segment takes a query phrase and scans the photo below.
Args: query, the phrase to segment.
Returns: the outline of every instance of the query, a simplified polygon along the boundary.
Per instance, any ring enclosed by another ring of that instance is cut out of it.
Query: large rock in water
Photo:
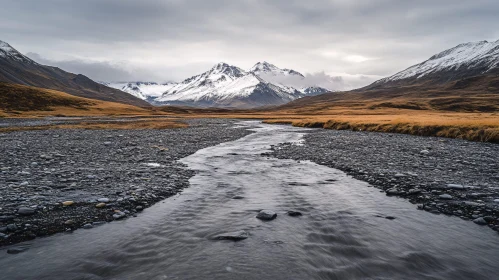
[[[221,234],[215,237],[216,240],[225,240],[240,241],[248,238],[249,237],[249,233],[245,231],[236,231],[238,232],[233,232]]]
[[[261,210],[256,217],[257,218],[263,220],[269,221],[274,219],[278,216],[277,215],[275,212],[268,210]]]

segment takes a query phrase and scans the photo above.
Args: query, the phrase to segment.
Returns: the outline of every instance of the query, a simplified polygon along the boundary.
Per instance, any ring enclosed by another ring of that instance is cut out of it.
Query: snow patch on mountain
[[[3,41],[0,40],[0,58],[3,58],[13,60],[24,63],[31,64],[38,64],[29,58],[23,55],[7,43]]]
[[[167,83],[143,82],[114,82],[110,83],[102,82],[101,83],[109,87],[121,90],[137,97],[144,100],[151,101],[159,97],[166,91],[167,91],[176,85],[176,83]]]

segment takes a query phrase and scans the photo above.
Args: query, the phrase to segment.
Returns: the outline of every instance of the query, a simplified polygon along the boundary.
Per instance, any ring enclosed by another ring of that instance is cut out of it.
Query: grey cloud
[[[269,81],[298,88],[302,88],[314,86],[319,86],[330,90],[337,91],[349,90],[355,88],[371,83],[381,78],[382,77],[376,76],[353,75],[345,76],[335,76],[329,75],[322,71],[323,72],[309,73],[305,74],[303,78],[295,75],[281,76],[277,76],[266,74],[261,74],[262,78]]]
[[[67,65],[84,70],[92,65],[91,73],[104,79],[120,75],[115,66],[123,62],[138,73],[129,73],[134,77],[154,73],[155,79],[179,79],[205,71],[207,66],[223,60],[246,68],[251,66],[255,61],[268,60],[280,65],[294,65],[293,69],[306,72],[346,73],[345,81],[347,76],[387,76],[425,59],[438,52],[464,42],[482,40],[495,40],[499,38],[499,0],[422,0],[418,1],[406,0],[316,0],[312,1],[294,0],[148,0],[144,1],[128,0],[3,0],[0,12],[1,40],[5,40],[27,52],[35,52],[54,61],[68,60],[62,56],[90,58]],[[360,62],[351,62],[345,57],[360,56],[370,59]],[[324,56],[325,51],[336,51],[338,56]],[[108,63],[94,63],[107,58]],[[129,77],[122,70],[123,80]],[[105,74],[108,69],[116,74]]]
[[[102,81],[122,81],[135,80],[139,77],[137,74],[146,78],[158,78],[150,73],[137,73],[137,71],[126,71],[123,66],[115,65],[108,62],[96,62],[80,60],[76,59],[72,60],[68,60],[56,61],[44,58],[36,53],[27,53],[27,56],[41,64],[59,67],[60,68],[66,71],[78,74],[83,74],[95,80]],[[132,72],[136,72],[135,76]]]

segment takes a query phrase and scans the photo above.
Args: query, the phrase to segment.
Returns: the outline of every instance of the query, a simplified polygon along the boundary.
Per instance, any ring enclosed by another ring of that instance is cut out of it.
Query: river
[[[288,142],[300,145],[306,129],[264,124],[249,121],[239,124],[251,127],[254,133],[238,140],[203,149],[181,160],[190,168],[199,171],[190,181],[191,185],[179,195],[165,200],[147,209],[136,218],[106,224],[91,230],[79,230],[69,234],[61,234],[28,242],[29,250],[16,255],[9,255],[0,250],[0,279],[442,279],[497,279],[499,275],[499,236],[494,232],[460,219],[416,210],[415,206],[400,198],[389,197],[364,182],[353,179],[341,171],[306,161],[283,160],[260,155],[269,151],[270,145]],[[246,231],[250,236],[243,241],[215,240],[217,235],[235,231]],[[278,216],[273,221],[262,221],[255,218],[260,209],[274,210]],[[293,217],[286,215],[289,210],[302,212],[303,216]],[[386,219],[387,215],[396,219]]]

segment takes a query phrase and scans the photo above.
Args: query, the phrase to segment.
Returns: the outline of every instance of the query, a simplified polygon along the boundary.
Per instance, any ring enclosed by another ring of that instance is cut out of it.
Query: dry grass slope
[[[26,117],[49,116],[107,116],[114,115],[118,116],[125,115],[152,115],[158,113],[151,110],[121,103],[110,102],[78,97],[59,91],[28,86],[0,82],[0,114],[4,117]]]

